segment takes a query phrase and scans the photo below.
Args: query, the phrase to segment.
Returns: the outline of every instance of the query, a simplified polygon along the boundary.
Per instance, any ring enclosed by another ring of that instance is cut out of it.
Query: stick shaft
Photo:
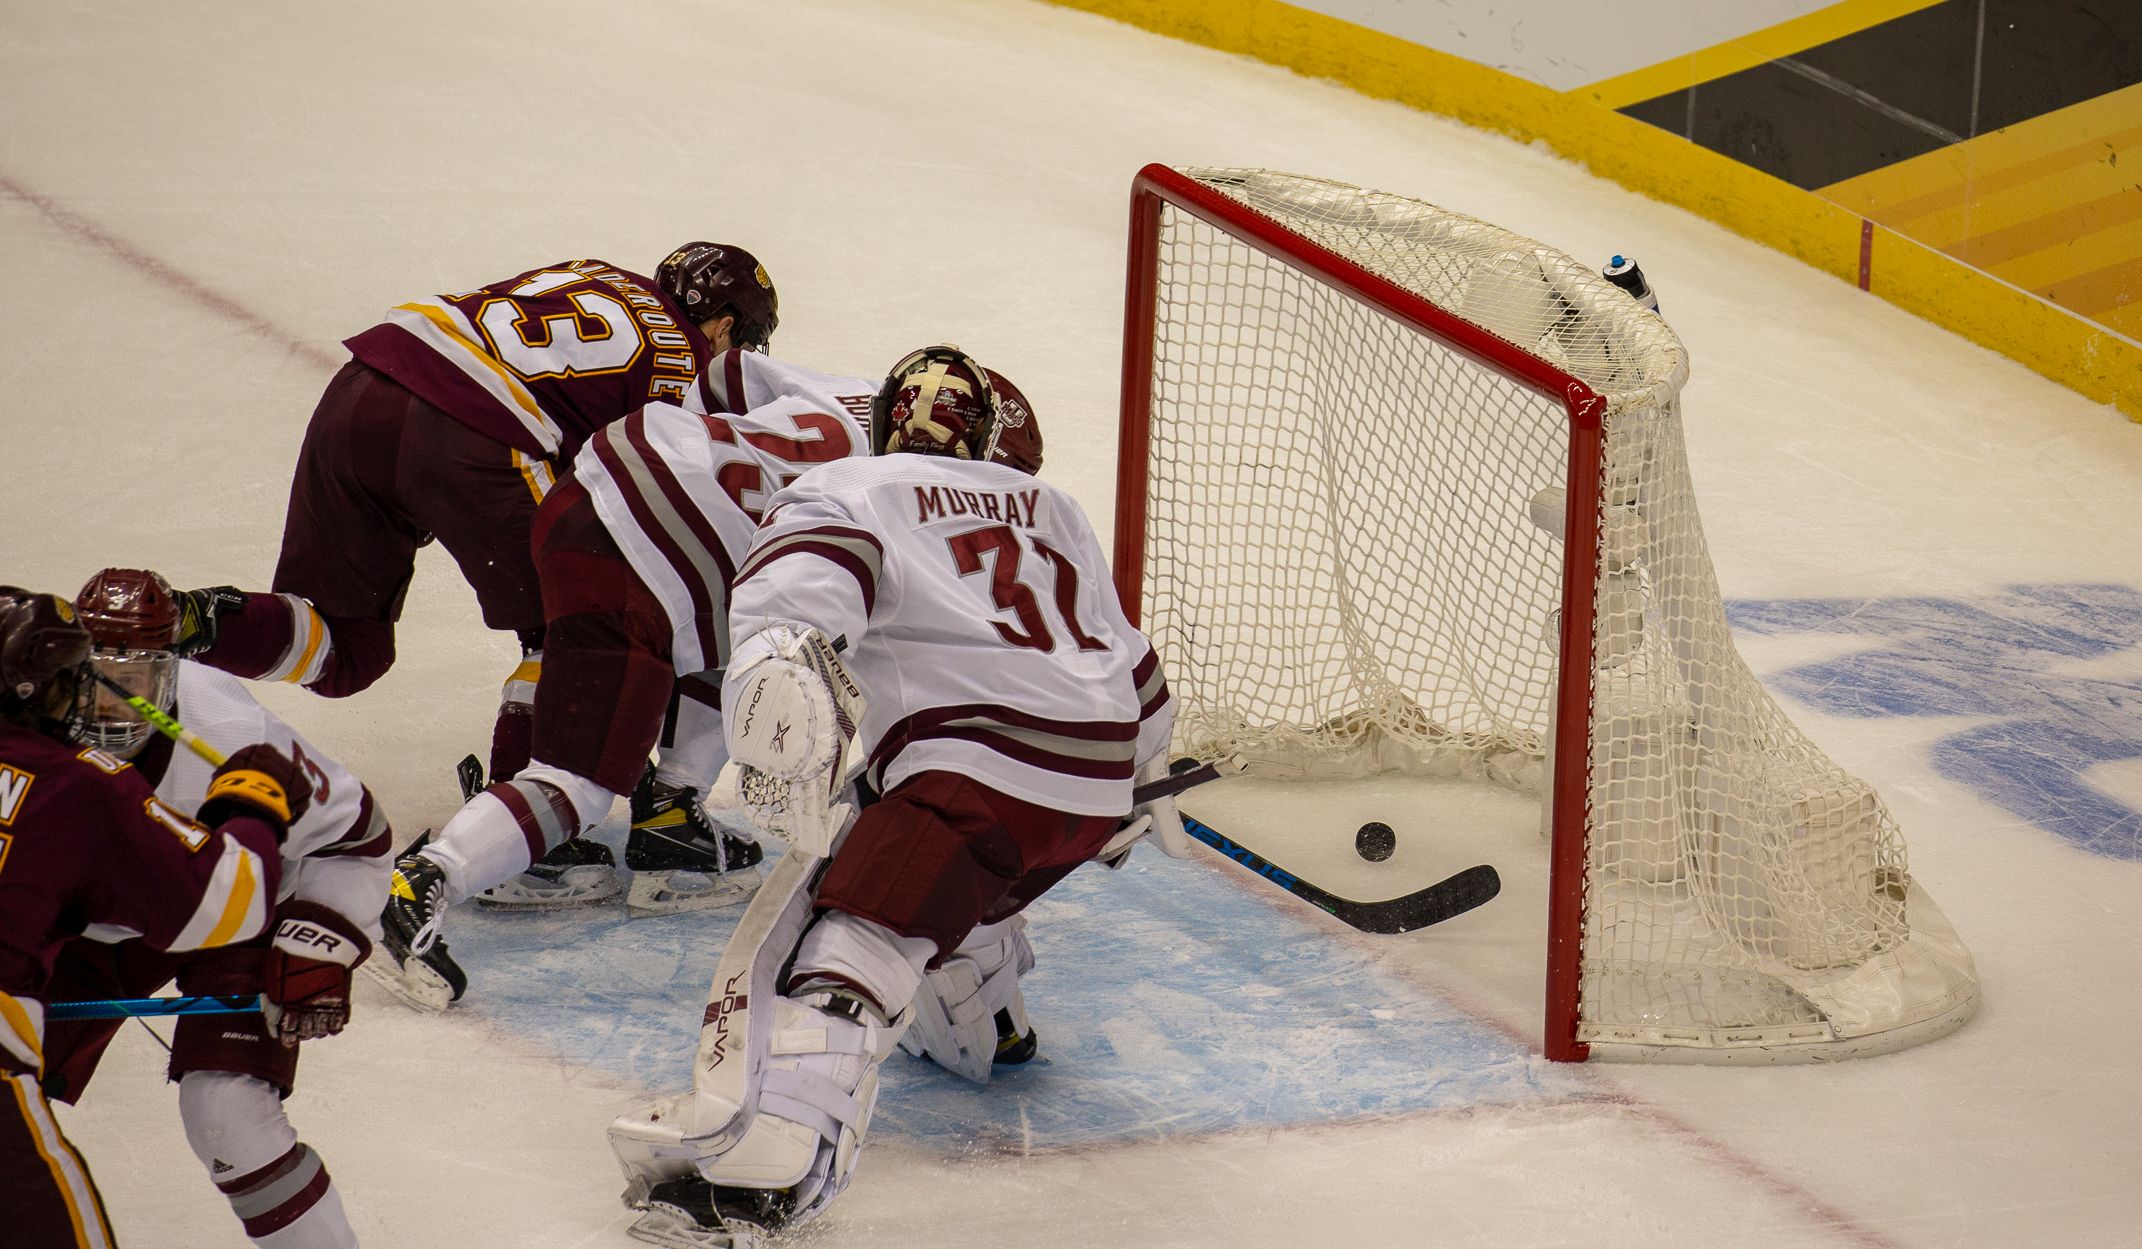
[[[76,1001],[52,1003],[45,1009],[46,1020],[79,1020],[200,1014],[229,1014],[258,1012],[261,1008],[259,995],[216,996],[198,995]]]
[[[220,767],[227,758],[213,746],[189,731],[173,718],[146,700],[130,692],[100,672],[93,672],[95,679],[108,690],[121,698],[151,725],[188,748],[212,765]]]

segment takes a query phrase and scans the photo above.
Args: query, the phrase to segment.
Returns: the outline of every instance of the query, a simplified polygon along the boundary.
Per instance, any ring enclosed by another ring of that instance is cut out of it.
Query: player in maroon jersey
[[[266,745],[248,746],[218,768],[200,810],[193,817],[165,805],[129,763],[68,739],[89,713],[91,639],[64,598],[0,586],[0,1079],[12,1095],[0,1102],[0,1211],[9,1245],[27,1249],[73,1249],[114,1243],[97,1191],[84,1162],[60,1132],[41,1087],[48,979],[61,946],[87,931],[139,937],[160,950],[218,948],[260,935],[269,922],[280,875],[279,843],[310,801],[310,786],[295,763]]]
[[[510,777],[528,762],[532,693],[541,661],[544,609],[528,541],[535,511],[559,472],[593,431],[655,400],[687,399],[709,359],[732,347],[765,348],[777,324],[777,294],[762,265],[741,247],[694,241],[670,254],[650,279],[599,260],[564,261],[470,291],[415,300],[392,310],[385,321],[345,341],[353,357],[329,383],[308,427],[295,474],[272,593],[244,594],[228,586],[188,592],[179,652],[244,678],[293,682],[332,698],[356,693],[376,681],[394,662],[394,630],[420,545],[439,540],[474,587],[487,627],[518,633],[526,656],[505,684],[490,757],[493,778]]]
[[[346,343],[353,357],[329,383],[308,427],[293,482],[272,593],[245,593],[228,586],[185,592],[185,622],[176,652],[248,679],[288,681],[334,698],[371,686],[394,662],[394,632],[419,548],[435,539],[452,555],[475,592],[487,627],[516,632],[524,655],[503,685],[490,754],[491,779],[509,780],[530,762],[534,690],[541,672],[545,611],[529,540],[537,507],[584,441],[597,429],[656,400],[697,402],[698,377],[710,360],[733,348],[764,351],[778,322],[778,296],[765,270],[749,252],[732,245],[692,242],[669,254],[650,279],[598,260],[564,261],[470,291],[414,300]],[[696,811],[695,797],[646,781],[633,794],[636,812]],[[561,873],[580,865],[593,843],[573,843],[546,869]]]

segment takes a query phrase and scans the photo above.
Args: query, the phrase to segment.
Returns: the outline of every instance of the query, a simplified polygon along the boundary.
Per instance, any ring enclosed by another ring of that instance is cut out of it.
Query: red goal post
[[[1176,749],[1203,757],[1239,752],[1286,776],[1356,776],[1388,769],[1485,777],[1543,789],[1550,844],[1545,1053],[1562,1061],[1591,1055],[1709,1061],[1784,1061],[1897,1048],[1956,1027],[1977,1002],[1969,955],[1904,869],[1902,839],[1879,800],[1798,734],[1733,652],[1688,483],[1677,401],[1687,361],[1669,328],[1587,267],[1533,241],[1418,201],[1313,178],[1254,170],[1181,171],[1151,164],[1132,192],[1114,573],[1127,611],[1154,637],[1183,710]]]

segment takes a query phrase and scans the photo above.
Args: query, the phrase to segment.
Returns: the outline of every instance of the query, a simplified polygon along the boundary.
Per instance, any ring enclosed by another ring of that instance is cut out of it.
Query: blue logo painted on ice
[[[1992,720],[1935,743],[1931,760],[1938,773],[2092,854],[2142,860],[2142,813],[2089,781],[2087,772],[2102,765],[2142,757],[2142,593],[2124,585],[2021,585],[1985,598],[1814,599],[1734,602],[1727,614],[1736,631],[1759,636],[1834,632],[1885,639],[1882,647],[1768,676],[1772,688],[1826,712],[1852,717],[1973,716]],[[2121,652],[2135,652],[2131,665],[2118,662]]]

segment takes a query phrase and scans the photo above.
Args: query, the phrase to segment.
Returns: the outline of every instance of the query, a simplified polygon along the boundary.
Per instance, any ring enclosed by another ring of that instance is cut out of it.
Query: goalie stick
[[[1358,930],[1383,935],[1396,935],[1437,924],[1483,905],[1499,894],[1500,877],[1491,865],[1481,863],[1415,892],[1384,901],[1354,901],[1337,896],[1285,870],[1185,813],[1181,818],[1185,831],[1233,861]]]

